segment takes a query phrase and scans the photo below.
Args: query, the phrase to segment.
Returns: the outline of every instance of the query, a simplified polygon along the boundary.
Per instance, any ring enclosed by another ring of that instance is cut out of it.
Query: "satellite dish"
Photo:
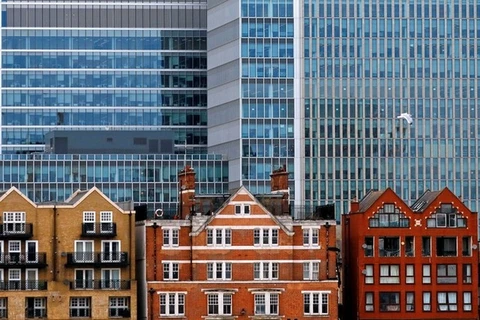
[[[408,124],[412,125],[413,123],[413,119],[411,115],[412,114],[407,113],[403,113],[396,117],[399,119],[403,119],[406,120]]]

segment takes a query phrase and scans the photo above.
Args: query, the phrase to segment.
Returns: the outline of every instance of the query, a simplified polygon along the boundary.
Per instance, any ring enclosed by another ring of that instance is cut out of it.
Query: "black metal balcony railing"
[[[92,266],[96,267],[109,266],[123,267],[129,265],[128,256],[128,252],[71,252],[67,254],[67,261],[66,266]]]
[[[130,280],[75,280],[70,282],[70,289],[79,290],[91,290],[95,289],[106,290],[130,290]]]
[[[34,252],[30,252],[28,253],[20,253],[0,254],[0,268],[11,268],[32,267],[41,268],[47,266],[46,259],[46,253]]]
[[[107,223],[103,222],[101,223],[83,223],[82,226],[82,236],[85,237],[113,237],[117,236],[116,223],[110,222]]]
[[[46,309],[39,309],[31,308],[27,308],[25,311],[25,318],[28,319],[34,319],[43,318],[47,318],[47,316]]]
[[[19,290],[47,290],[47,281],[45,280],[29,280],[25,281],[9,280],[3,280],[5,281],[0,281],[0,291]]]
[[[8,223],[4,224],[0,224],[0,239],[28,239],[32,237],[33,235],[33,224],[29,223]]]

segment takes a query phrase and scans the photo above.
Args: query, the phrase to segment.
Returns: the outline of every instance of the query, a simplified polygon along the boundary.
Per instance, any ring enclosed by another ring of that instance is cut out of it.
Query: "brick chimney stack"
[[[284,164],[283,166],[278,169],[274,170],[270,176],[271,178],[271,193],[276,194],[283,194],[282,205],[282,212],[287,214],[290,210],[289,205],[289,196],[288,177],[288,173]]]
[[[350,212],[357,212],[359,209],[359,202],[357,198],[355,197],[351,200],[350,207]]]
[[[185,219],[189,215],[193,213],[195,209],[194,207],[195,201],[195,170],[188,165],[178,173],[179,184],[179,200],[180,198],[178,218]]]
[[[286,170],[286,166],[284,165],[278,169],[274,170],[270,176],[271,178],[271,192],[274,193],[289,192],[288,187],[288,173]]]

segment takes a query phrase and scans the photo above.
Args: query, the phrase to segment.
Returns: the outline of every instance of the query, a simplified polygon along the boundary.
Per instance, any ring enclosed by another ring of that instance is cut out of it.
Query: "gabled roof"
[[[7,190],[3,191],[0,192],[0,201],[3,201],[7,196],[13,192],[17,193],[18,194],[34,207],[38,206],[19,190],[15,187],[13,186]]]
[[[428,189],[411,205],[411,207],[412,211],[417,212],[421,212],[425,210],[438,196],[443,190],[441,191],[432,191]]]
[[[380,198],[380,196],[387,190],[381,191],[375,190],[371,190],[360,200],[359,204],[359,208],[358,212],[364,212],[368,210],[373,204],[374,202]]]
[[[110,203],[116,208],[120,211],[126,213],[131,211],[127,209],[123,209],[124,205],[120,205],[114,202],[96,187],[93,187],[88,190],[78,190],[71,195],[68,199],[66,199],[64,203],[61,204],[65,205],[69,205],[75,207],[85,200],[89,195],[95,192],[102,196],[106,201]]]
[[[265,207],[248,189],[242,186],[237,189],[233,191],[230,195],[217,210],[215,210],[212,214],[193,234],[197,235],[206,228],[209,224],[225,207],[229,205],[232,200],[239,194],[245,194],[249,196],[258,206],[262,208],[265,213],[270,216],[271,219],[286,233],[290,235],[293,233],[290,230]]]

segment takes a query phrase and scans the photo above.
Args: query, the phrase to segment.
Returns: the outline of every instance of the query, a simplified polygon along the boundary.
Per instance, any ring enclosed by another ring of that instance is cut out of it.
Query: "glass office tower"
[[[437,190],[447,186],[475,211],[478,207],[479,116],[477,102],[480,91],[478,76],[480,72],[480,3],[455,0],[406,1],[302,0],[230,0],[210,2],[208,10],[208,74],[209,148],[229,154],[231,183],[248,185],[254,192],[264,187],[271,167],[287,163],[294,187],[296,203],[311,206],[328,203],[337,204],[337,215],[348,211],[350,199],[361,198],[371,189],[393,188],[404,200],[414,200],[427,189]],[[411,114],[414,120],[412,125],[397,116],[403,113]]]
[[[205,153],[207,144],[206,87],[206,0],[185,1],[121,0],[84,1],[34,0],[1,1],[1,100],[0,133],[1,153],[27,153],[43,151],[43,135],[54,128],[58,130],[123,129],[135,130],[168,129],[175,131],[175,143],[178,153]]]
[[[295,159],[295,107],[294,28],[294,0],[230,0],[226,1],[210,1],[208,11],[208,73],[209,151],[227,154],[230,166],[229,177],[232,186],[241,184],[248,187],[252,192],[266,192],[270,190],[270,172],[285,164],[290,172],[294,173]]]
[[[478,98],[480,94],[478,79],[480,72],[480,5],[477,1],[441,0],[419,1],[388,1],[304,0],[303,14],[304,28],[304,72],[305,160],[304,191],[306,201],[312,203],[323,201],[341,203],[340,213],[349,210],[348,200],[363,196],[370,189],[393,188],[404,200],[417,199],[427,188],[435,190],[447,187],[463,199],[472,210],[478,210],[478,158],[480,154]],[[410,113],[414,118],[413,126],[397,116],[405,112]]]

